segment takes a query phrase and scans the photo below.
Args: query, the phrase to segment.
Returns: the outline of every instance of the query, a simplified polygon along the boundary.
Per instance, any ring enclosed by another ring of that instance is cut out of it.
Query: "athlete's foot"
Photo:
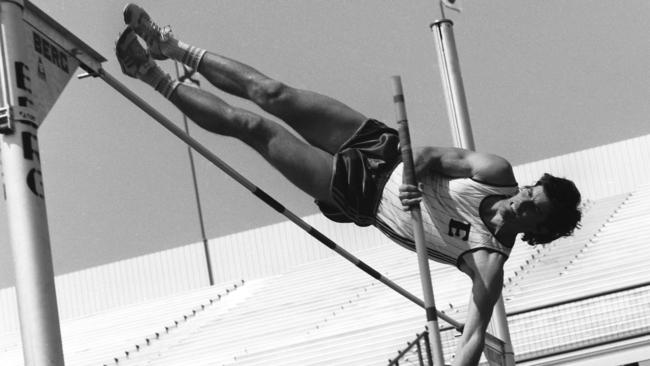
[[[132,3],[126,5],[123,11],[124,21],[127,25],[133,29],[137,35],[144,39],[147,44],[149,52],[154,59],[162,60],[168,58],[164,53],[165,48],[170,41],[174,40],[169,26],[161,27],[152,21],[150,17],[144,9],[137,5]]]
[[[149,53],[144,48],[140,43],[132,28],[127,27],[117,40],[115,49],[117,58],[123,73],[134,78],[142,79],[151,69],[156,67],[155,61],[151,57]]]

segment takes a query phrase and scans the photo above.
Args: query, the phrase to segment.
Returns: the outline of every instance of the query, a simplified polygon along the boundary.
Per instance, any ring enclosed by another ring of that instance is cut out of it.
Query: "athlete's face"
[[[520,225],[523,231],[534,232],[538,232],[544,229],[539,225],[545,221],[552,209],[552,203],[544,191],[543,186],[527,186],[521,188],[518,194],[509,199],[508,215],[510,220]]]

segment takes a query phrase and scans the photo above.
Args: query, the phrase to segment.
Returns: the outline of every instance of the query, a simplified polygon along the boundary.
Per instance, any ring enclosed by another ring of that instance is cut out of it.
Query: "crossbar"
[[[340,246],[296,215],[240,174],[167,118],[120,82],[102,68],[91,73],[92,76],[98,77],[141,109],[173,134],[179,138],[197,152],[247,189],[256,196],[316,239],[359,268],[363,271],[422,308],[426,308],[424,302],[374,269]],[[458,331],[462,333],[464,324],[459,322],[438,310],[437,316],[454,327]],[[503,342],[487,332],[485,342],[496,348],[502,348]]]

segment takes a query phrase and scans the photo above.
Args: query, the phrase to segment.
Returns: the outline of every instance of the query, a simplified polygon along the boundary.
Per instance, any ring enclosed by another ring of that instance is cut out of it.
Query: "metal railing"
[[[406,348],[398,352],[398,355],[395,359],[389,360],[388,366],[403,366],[407,365],[430,366],[434,365],[432,357],[431,347],[429,341],[428,332],[424,331],[416,336],[416,339],[412,342],[408,342]]]
[[[518,362],[528,362],[547,357],[560,355],[595,347],[613,344],[618,342],[650,335],[650,316],[647,311],[647,305],[650,301],[650,283],[644,283],[559,302],[508,314],[512,329],[527,329],[529,334],[517,334]]]

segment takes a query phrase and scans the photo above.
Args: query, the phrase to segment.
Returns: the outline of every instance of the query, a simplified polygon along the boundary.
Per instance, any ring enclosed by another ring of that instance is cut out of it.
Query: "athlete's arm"
[[[425,147],[416,149],[414,156],[416,175],[421,178],[427,174],[436,173],[455,178],[473,178],[488,183],[500,185],[506,185],[517,184],[510,163],[505,159],[496,155],[477,152],[458,148],[440,147]]]
[[[506,257],[499,253],[485,250],[480,250],[464,255],[461,270],[469,275],[472,280],[472,290],[468,307],[468,313],[462,335],[458,343],[454,365],[474,365],[478,364],[485,340],[485,333],[491,318],[493,309],[501,294],[503,283],[503,267]]]
[[[472,178],[486,183],[498,185],[516,185],[516,180],[511,165],[507,160],[497,155],[481,153],[459,148],[439,147],[425,147],[414,150],[414,161],[417,180],[429,174],[438,174],[455,178]],[[412,185],[402,184],[399,189],[401,201],[405,209],[420,202],[422,198],[420,188]]]

